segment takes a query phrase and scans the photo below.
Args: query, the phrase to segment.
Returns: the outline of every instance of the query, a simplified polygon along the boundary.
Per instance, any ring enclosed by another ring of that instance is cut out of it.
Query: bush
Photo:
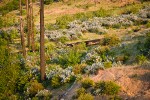
[[[138,63],[138,64],[142,64],[148,59],[143,55],[138,55],[136,58],[136,59]]]
[[[112,66],[112,62],[104,62],[104,68],[111,68]]]
[[[58,25],[60,29],[64,29],[68,27],[67,26],[69,23],[70,22],[74,20],[75,19],[71,16],[69,15],[65,15],[61,17],[58,17],[56,20],[56,25]]]
[[[87,93],[85,94],[81,94],[78,99],[79,100],[94,100],[94,98],[91,94]]]
[[[76,74],[82,74],[84,72],[84,68],[87,66],[84,64],[78,64],[73,67],[73,72]]]
[[[5,100],[14,99],[10,97],[14,97],[15,95],[14,96],[16,88],[15,85],[16,87],[16,82],[20,76],[19,76],[21,71],[20,68],[18,61],[15,56],[14,54],[10,53],[10,52],[7,46],[7,42],[4,38],[3,40],[0,36],[0,99]]]
[[[119,37],[115,36],[117,35],[112,35],[108,36],[110,35],[105,35],[105,36],[102,42],[103,45],[107,45],[114,46],[120,43],[120,41]]]
[[[57,75],[55,76],[51,79],[51,86],[54,88],[56,88],[60,87],[61,83],[61,80],[59,76]]]
[[[100,81],[101,82],[97,82],[94,88],[94,92],[92,92],[96,95],[102,94],[113,95],[117,94],[120,90],[120,88],[116,83],[109,81],[108,82]]]
[[[123,7],[123,11],[122,14],[131,14],[131,13],[135,14],[139,12],[139,10],[143,7],[141,5],[137,4],[132,4],[128,6],[127,5],[124,9]]]
[[[36,80],[32,82],[31,81],[29,88],[29,93],[31,96],[35,96],[38,92],[39,91],[44,89],[43,85],[40,83],[39,84]]]
[[[75,48],[71,48],[73,49],[69,49],[68,52],[63,54],[59,56],[59,63],[64,66],[70,66],[75,65],[80,63],[81,57],[82,54]]]
[[[85,94],[86,92],[87,91],[83,88],[79,88],[77,91],[77,96],[78,98],[81,94]]]
[[[59,38],[58,42],[59,40],[61,43],[65,43],[70,40],[66,37],[64,36],[60,38]]]
[[[101,47],[96,48],[96,50],[95,50],[98,54],[103,55],[108,54],[110,52],[110,48],[108,46],[105,46]]]
[[[110,13],[108,11],[101,8],[97,11],[94,11],[93,14],[95,17],[105,17],[110,15]]]
[[[150,28],[150,23],[149,21],[146,25],[147,28]]]
[[[82,81],[81,83],[83,88],[88,88],[94,86],[94,84],[93,80],[92,80],[88,78],[87,78],[83,80]]]

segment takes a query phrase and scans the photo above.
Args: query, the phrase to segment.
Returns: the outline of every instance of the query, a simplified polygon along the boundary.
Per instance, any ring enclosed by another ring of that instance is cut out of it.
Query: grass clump
[[[61,80],[59,76],[57,75],[53,77],[51,81],[51,85],[53,88],[57,88],[61,86]]]
[[[104,62],[104,68],[111,68],[112,66],[112,62]]]
[[[83,94],[81,94],[78,99],[79,100],[94,100],[94,98],[91,94],[87,93]]]
[[[143,55],[138,55],[136,58],[136,59],[138,63],[139,64],[143,64],[146,60],[147,62],[147,58]]]
[[[120,90],[120,86],[119,86],[115,83],[111,81],[105,81],[107,82],[101,81],[99,83],[98,81],[95,85],[93,94],[94,93],[96,95],[104,94],[109,95],[116,95]]]
[[[118,37],[115,35],[105,35],[105,36],[102,42],[102,45],[107,45],[114,46],[120,43],[120,41],[119,37]]]
[[[29,94],[32,96],[36,95],[38,92],[39,91],[44,89],[44,88],[42,84],[37,82],[38,81],[34,81],[32,82],[31,83],[29,89]]]
[[[82,81],[81,83],[83,88],[90,88],[90,87],[94,86],[94,84],[93,80],[92,80],[88,78],[87,78],[83,80]]]
[[[85,94],[86,92],[86,90],[82,87],[81,89],[80,87],[77,91],[77,96],[78,98],[81,94]]]

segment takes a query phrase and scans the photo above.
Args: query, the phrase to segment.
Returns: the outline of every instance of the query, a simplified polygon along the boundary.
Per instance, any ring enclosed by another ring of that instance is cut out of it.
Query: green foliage
[[[73,72],[76,74],[82,74],[84,72],[84,68],[87,66],[83,64],[78,64],[73,67]]]
[[[83,88],[88,88],[94,86],[94,84],[93,80],[92,80],[88,78],[87,78],[83,80],[82,81],[81,83]]]
[[[0,62],[0,99],[6,99],[10,98],[9,99],[13,96],[14,96],[16,88],[15,89],[16,82],[19,77],[20,68],[18,63],[14,55],[10,53],[10,52],[7,46],[7,41],[1,38],[0,39],[0,56],[1,54],[0,59],[1,59]]]
[[[114,46],[120,43],[120,41],[119,37],[115,36],[117,35],[112,35],[108,36],[110,35],[105,35],[105,36],[102,42],[103,45],[107,45]]]
[[[7,42],[12,42],[14,38],[15,39],[18,38],[18,31],[14,29],[15,30],[11,30],[9,33],[5,31],[2,31],[0,37],[1,38],[5,39]]]
[[[121,24],[116,24],[111,27],[118,29],[121,28]]]
[[[29,93],[31,96],[35,96],[38,92],[39,91],[44,89],[43,85],[40,83],[39,83],[35,80],[31,82],[29,88]]]
[[[46,44],[45,43],[46,51],[49,55],[50,54],[54,52],[56,45],[52,42],[50,42]]]
[[[69,22],[70,22],[74,20],[86,20],[90,18],[97,17],[103,17],[110,16],[110,12],[108,9],[108,11],[101,8],[99,10],[91,12],[83,13],[79,13],[72,15],[65,15],[56,19],[56,25],[61,29],[69,28],[67,26]],[[56,28],[55,28],[51,26],[50,25],[50,29],[58,29]]]
[[[110,52],[110,48],[107,46],[103,46],[97,49],[96,50],[97,53],[101,55],[104,55],[109,53]]]
[[[57,88],[61,86],[61,80],[59,76],[57,75],[53,77],[51,81],[51,85],[53,88]]]
[[[150,28],[150,23],[149,21],[146,25],[147,28]]]
[[[79,100],[94,100],[94,98],[91,94],[87,93],[83,94],[81,94],[78,99]]]
[[[81,59],[81,55],[82,55],[80,52],[80,51],[73,47],[73,48],[68,50],[68,52],[60,55],[59,58],[59,62],[61,65],[68,66],[76,65],[76,64],[80,63]]]
[[[65,15],[61,17],[58,17],[56,20],[56,25],[60,26],[58,27],[62,29],[68,28],[67,27],[67,26],[69,23],[70,22],[74,20],[75,19],[71,16],[69,15]]]
[[[136,14],[138,11],[139,13],[139,11],[142,7],[142,5],[136,4],[132,4],[123,8],[123,12],[121,13],[126,14],[132,14],[130,13]]]
[[[82,87],[81,89],[80,87],[77,91],[77,96],[78,98],[81,94],[85,94],[86,92],[86,90]]]
[[[111,68],[112,66],[112,62],[104,62],[104,68]]]
[[[96,95],[101,94],[113,95],[117,94],[120,90],[120,88],[116,83],[109,81],[108,82],[100,81],[101,82],[97,82],[94,88],[95,90],[95,92],[94,92]]]
[[[1,17],[0,18],[0,23],[1,21],[0,26],[1,28],[6,27],[14,26],[14,25],[18,24],[18,20],[16,15],[14,13],[10,13],[5,15]]]
[[[66,43],[69,39],[66,37],[64,36],[60,38],[59,38],[58,42],[59,41],[62,43]]]
[[[11,2],[8,2],[4,5],[0,7],[0,11],[2,15],[4,15],[11,11],[19,9],[19,0],[8,0]],[[22,4],[25,5],[25,0],[22,0]],[[35,0],[32,1],[34,2]]]
[[[147,33],[145,42],[144,43],[144,48],[141,49],[142,54],[150,58],[150,32],[148,33]]]
[[[64,1],[62,0],[44,0],[44,4],[48,5],[53,3],[54,2]]]
[[[138,55],[136,58],[136,59],[139,64],[143,64],[146,60],[147,62],[147,58],[143,55]]]
[[[93,16],[98,17],[105,17],[110,16],[110,15],[109,11],[106,10],[102,8],[101,7],[98,11],[94,11],[93,14]]]

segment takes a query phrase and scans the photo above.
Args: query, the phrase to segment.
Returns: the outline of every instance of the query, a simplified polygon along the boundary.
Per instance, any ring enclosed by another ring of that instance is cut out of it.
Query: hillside
[[[22,7],[22,15],[19,10],[19,1],[15,0],[5,0],[0,2],[0,9],[1,13],[0,20],[0,84],[0,100],[8,99],[9,100],[50,100],[150,100],[150,0],[61,0],[48,0],[44,2],[44,41],[41,40],[40,25],[40,2],[37,0],[33,0],[33,4],[29,3],[29,12],[27,12],[25,3],[24,1],[20,2]],[[44,61],[45,65],[44,74],[44,80],[41,79],[43,65],[41,68],[41,42],[44,42]]]

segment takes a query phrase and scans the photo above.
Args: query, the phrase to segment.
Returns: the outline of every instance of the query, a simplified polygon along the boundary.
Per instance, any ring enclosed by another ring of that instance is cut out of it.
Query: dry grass
[[[127,4],[130,4],[137,1],[135,0],[124,0],[124,2],[110,2],[109,0],[105,1],[107,0],[100,0],[100,4],[99,2],[95,7],[94,1],[93,3],[93,0],[80,0],[82,1],[70,2],[65,3],[59,2],[48,5],[45,5],[45,24],[50,23],[55,23],[57,17],[60,17],[66,14],[74,14],[82,12],[86,12],[99,10],[101,8],[106,9],[104,10],[112,9],[114,8],[123,6]],[[34,23],[39,24],[39,5],[35,4],[34,7],[34,9],[36,21],[36,22]],[[118,11],[117,12],[118,14]]]

